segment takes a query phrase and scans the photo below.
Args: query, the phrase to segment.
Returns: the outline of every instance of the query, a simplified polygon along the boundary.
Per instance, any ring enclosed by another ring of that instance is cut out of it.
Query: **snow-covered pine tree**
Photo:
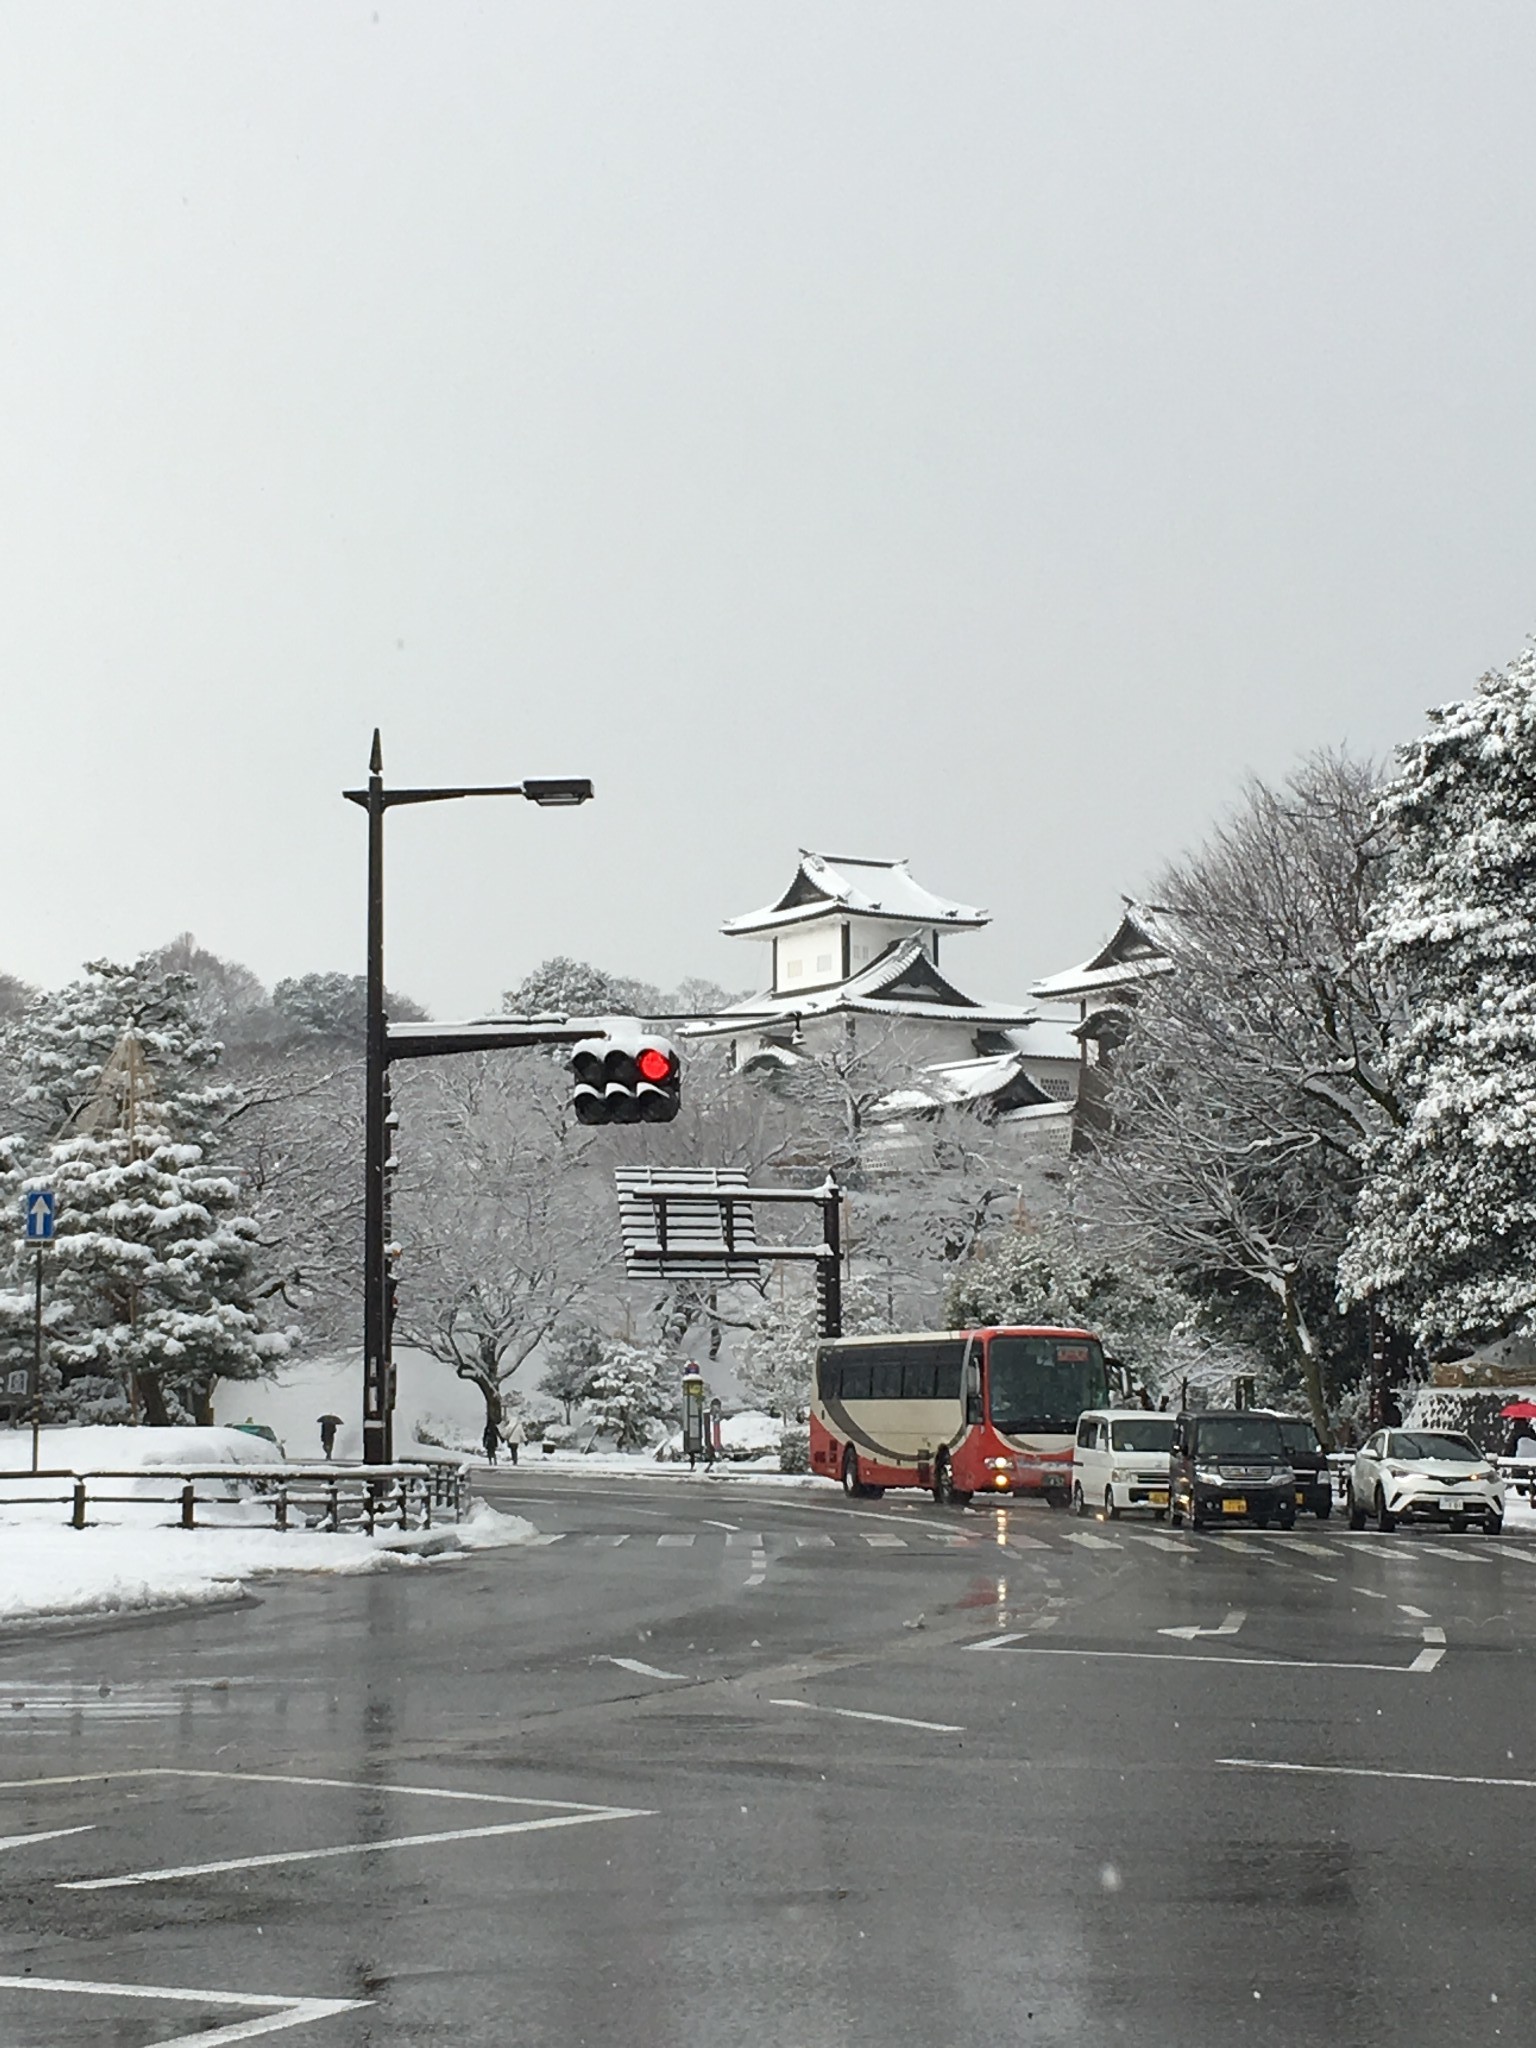
[[[1536,650],[1528,648],[1508,668],[1483,677],[1473,697],[1431,712],[1430,730],[1399,755],[1399,773],[1381,797],[1380,818],[1391,848],[1387,885],[1371,923],[1366,948],[1403,985],[1403,1015],[1385,1061],[1401,1120],[1375,1138],[1365,1157],[1365,1181],[1339,1274],[1343,1301],[1369,1301],[1428,1350],[1447,1350],[1510,1333],[1536,1306]]]
[[[614,1437],[619,1450],[643,1449],[651,1440],[657,1423],[672,1416],[680,1404],[680,1380],[674,1385],[668,1362],[661,1354],[619,1339],[605,1342],[603,1361],[591,1380],[587,1396],[592,1416],[599,1430]]]
[[[27,1186],[52,1186],[58,1198],[56,1239],[46,1274],[50,1369],[61,1377],[52,1412],[89,1420],[208,1420],[215,1379],[256,1377],[288,1350],[288,1337],[265,1329],[250,1295],[257,1226],[239,1213],[236,1183],[207,1162],[213,1126],[231,1107],[231,1092],[212,1080],[220,1048],[199,1033],[190,1010],[192,983],[143,961],[129,967],[92,962],[84,980],[35,1003],[15,1030],[27,1078],[24,1105],[27,1126],[4,1145],[11,1219]],[[19,1281],[26,1255],[15,1241],[15,1274]]]

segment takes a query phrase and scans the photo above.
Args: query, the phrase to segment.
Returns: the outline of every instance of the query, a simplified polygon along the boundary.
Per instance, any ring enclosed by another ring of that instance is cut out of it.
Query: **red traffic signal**
[[[574,1076],[573,1107],[577,1120],[585,1125],[669,1121],[676,1117],[680,1104],[680,1060],[669,1041],[640,1034],[615,1031],[610,1037],[583,1040],[573,1047],[568,1061]]]

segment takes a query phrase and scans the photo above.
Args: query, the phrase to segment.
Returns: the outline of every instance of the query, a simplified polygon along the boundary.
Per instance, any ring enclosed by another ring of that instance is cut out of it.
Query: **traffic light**
[[[581,1041],[572,1049],[569,1063],[575,1078],[573,1105],[577,1120],[584,1125],[671,1122],[680,1109],[680,1062],[674,1047],[665,1039],[637,1035],[633,1037],[594,1038]]]

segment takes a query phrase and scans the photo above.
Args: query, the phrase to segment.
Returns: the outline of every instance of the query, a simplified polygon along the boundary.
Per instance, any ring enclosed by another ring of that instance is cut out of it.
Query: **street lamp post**
[[[374,729],[367,789],[343,791],[344,797],[366,809],[368,820],[365,1108],[365,1195],[363,1281],[364,1372],[364,1461],[371,1464],[392,1463],[394,1390],[388,1193],[394,1123],[389,1094],[390,1049],[384,975],[384,817],[390,807],[484,796],[519,796],[545,807],[568,807],[588,801],[594,792],[586,779],[527,780],[517,785],[390,790],[384,786],[380,732]]]

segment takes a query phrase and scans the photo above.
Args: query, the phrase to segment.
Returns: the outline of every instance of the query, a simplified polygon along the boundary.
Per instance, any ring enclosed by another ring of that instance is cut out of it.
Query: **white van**
[[[1106,1519],[1115,1520],[1126,1508],[1149,1509],[1159,1521],[1167,1516],[1169,1497],[1169,1460],[1175,1429],[1175,1416],[1138,1408],[1089,1411],[1080,1415],[1073,1454],[1072,1505],[1079,1516],[1102,1511]]]

